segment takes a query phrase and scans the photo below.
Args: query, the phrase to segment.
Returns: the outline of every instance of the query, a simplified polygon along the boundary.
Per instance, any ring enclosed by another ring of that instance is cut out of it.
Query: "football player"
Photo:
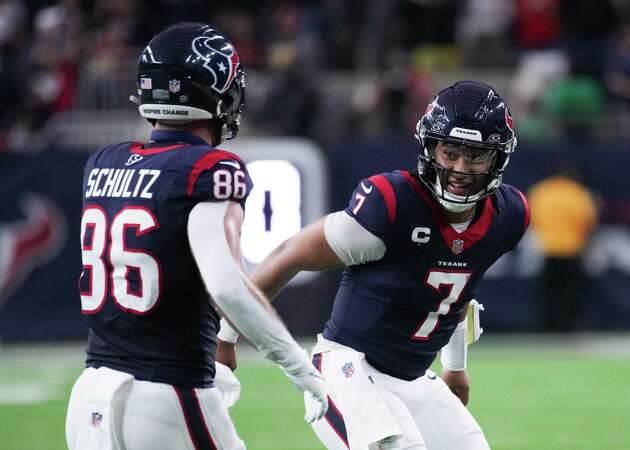
[[[81,237],[83,268],[79,281],[82,311],[90,325],[86,368],[73,387],[67,412],[66,435],[70,450],[108,449],[229,450],[245,448],[231,421],[222,396],[213,383],[215,376],[215,339],[219,321],[217,309],[268,358],[278,364],[297,387],[313,396],[314,405],[309,407],[304,419],[311,421],[321,418],[328,407],[322,380],[305,352],[296,344],[261,292],[245,277],[240,265],[240,235],[244,204],[252,186],[245,164],[236,155],[214,148],[222,141],[237,136],[245,94],[245,74],[233,45],[223,34],[207,25],[196,23],[175,24],[155,36],[140,54],[138,69],[138,111],[156,127],[147,142],[125,142],[101,149],[90,157],[84,171]]]
[[[374,450],[383,449],[488,450],[488,444],[481,429],[467,409],[470,380],[466,372],[466,313],[483,274],[501,255],[515,248],[529,224],[528,202],[518,189],[502,183],[504,171],[517,144],[507,103],[490,85],[475,81],[460,81],[438,93],[417,124],[416,137],[420,143],[417,171],[400,170],[363,179],[352,194],[348,207],[318,220],[279,246],[261,263],[251,279],[271,299],[301,270],[321,270],[346,265],[330,318],[313,349],[312,362],[324,377],[330,406],[324,418],[311,424],[326,449]],[[441,349],[442,378],[428,369]],[[226,325],[221,331],[226,349],[236,336]]]

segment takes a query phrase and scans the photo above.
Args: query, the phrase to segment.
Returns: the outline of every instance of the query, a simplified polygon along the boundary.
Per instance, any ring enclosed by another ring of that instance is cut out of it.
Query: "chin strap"
[[[437,197],[438,202],[446,209],[451,212],[456,213],[460,213],[468,211],[475,207],[475,203],[471,204],[464,204],[454,203],[447,200],[442,197]]]
[[[450,193],[442,187],[440,177],[436,175],[436,180],[435,184],[434,184],[438,202],[446,209],[451,212],[458,213],[464,212],[469,210],[475,207],[477,200],[470,203],[459,203],[450,201],[445,197],[450,196],[457,198],[461,198],[463,201],[463,198]]]

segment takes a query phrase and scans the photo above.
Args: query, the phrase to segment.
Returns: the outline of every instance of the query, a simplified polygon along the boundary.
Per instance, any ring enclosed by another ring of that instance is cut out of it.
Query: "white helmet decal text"
[[[481,132],[477,130],[467,129],[466,128],[454,127],[449,134],[450,137],[454,137],[471,140],[476,141],[482,142],[482,137]]]

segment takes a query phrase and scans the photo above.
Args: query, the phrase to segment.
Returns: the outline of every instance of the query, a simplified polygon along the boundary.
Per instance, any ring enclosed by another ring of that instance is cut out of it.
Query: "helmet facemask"
[[[479,201],[494,193],[501,184],[504,171],[516,146],[511,117],[504,101],[487,85],[477,82],[463,81],[449,87],[440,92],[429,106],[417,124],[415,136],[421,144],[421,150],[418,157],[418,170],[420,179],[446,210],[453,212],[462,212],[471,209]],[[438,143],[457,147],[465,146],[467,150],[458,149],[457,152],[470,151],[474,162],[477,156],[491,164],[483,172],[465,173],[448,169],[439,164],[436,157],[436,150]],[[449,185],[453,191],[459,188],[453,184],[461,182],[466,190],[456,193],[449,191]]]
[[[418,169],[423,179],[441,205],[451,212],[462,212],[470,209],[479,201],[494,192],[500,183],[502,176],[502,171],[497,168],[500,163],[499,153],[494,149],[486,148],[482,158],[487,159],[488,167],[484,172],[462,172],[444,167],[437,161],[436,150],[439,142],[448,144],[448,141],[438,141],[430,138],[423,154],[419,155]],[[466,185],[461,192],[456,193],[449,191],[448,187],[451,182],[461,182]]]
[[[240,67],[232,86],[217,103],[217,117],[222,121],[221,134],[221,141],[229,140],[234,138],[238,132],[241,122],[241,116],[243,111],[245,99],[246,73]]]

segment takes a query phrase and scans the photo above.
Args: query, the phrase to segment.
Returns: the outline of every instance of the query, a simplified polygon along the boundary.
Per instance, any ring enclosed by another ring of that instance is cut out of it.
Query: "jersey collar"
[[[461,233],[458,232],[447,223],[441,211],[441,207],[431,194],[426,191],[421,183],[416,180],[408,171],[401,171],[403,176],[422,200],[427,203],[432,211],[439,229],[451,252],[457,254],[469,248],[485,236],[491,224],[495,212],[495,208],[491,199],[494,195],[486,197],[485,199],[481,200],[478,206],[482,206],[481,212],[477,212],[470,225],[466,230]]]
[[[150,137],[151,141],[157,142],[161,141],[174,142],[179,142],[188,144],[193,145],[202,145],[209,146],[209,144],[205,141],[199,137],[187,132],[182,131],[168,130],[153,130]]]

